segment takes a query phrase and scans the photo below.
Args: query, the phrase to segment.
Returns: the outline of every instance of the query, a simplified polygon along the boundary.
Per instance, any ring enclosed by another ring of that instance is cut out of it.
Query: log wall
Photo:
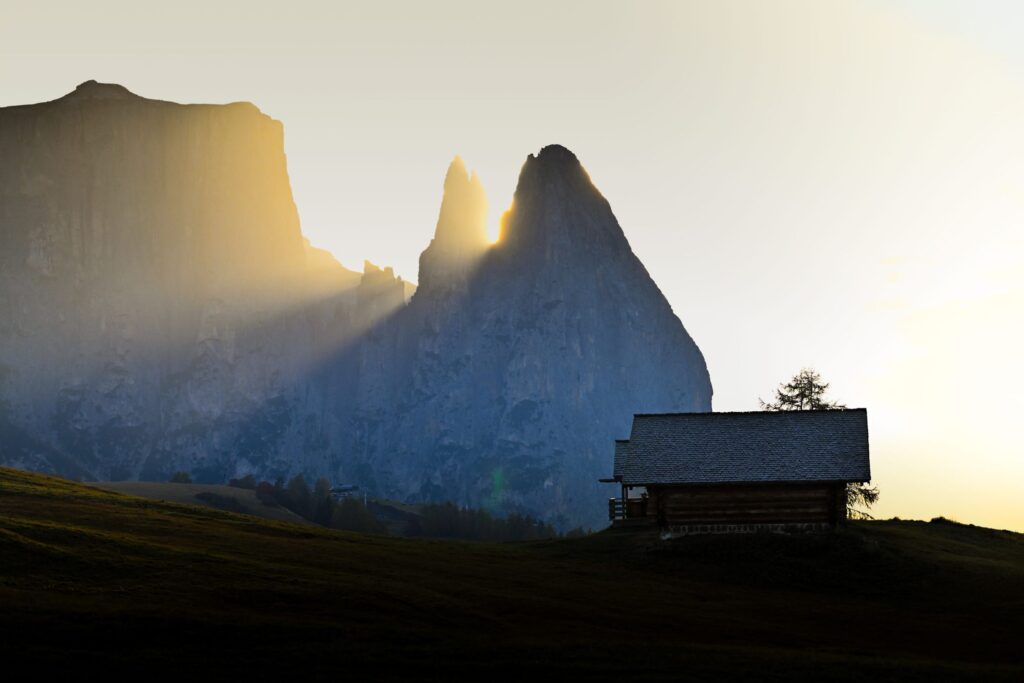
[[[698,485],[649,487],[648,515],[656,515],[661,526],[700,525],[786,524],[836,524],[846,520],[845,483],[798,483],[791,484]]]

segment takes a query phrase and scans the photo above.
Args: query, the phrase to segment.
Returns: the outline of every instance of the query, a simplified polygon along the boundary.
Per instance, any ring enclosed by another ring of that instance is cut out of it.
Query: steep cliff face
[[[571,151],[552,145],[526,161],[498,243],[489,245],[485,226],[487,199],[480,181],[457,157],[448,170],[435,236],[421,257],[419,289],[368,262],[360,276],[303,240],[288,181],[281,125],[249,104],[183,105],[140,98],[118,86],[90,82],[54,102],[0,109],[0,463],[98,479],[163,479],[178,469],[209,482],[249,473],[265,478],[303,473],[362,485],[371,493],[406,500],[452,500],[502,511],[524,510],[565,525],[602,523],[607,493],[595,481],[610,471],[613,439],[626,435],[633,412],[710,410],[711,386],[701,353],[633,253],[611,210]]]
[[[9,437],[2,458],[8,463],[99,478],[162,476],[167,467],[177,466],[216,475],[251,462],[261,465],[299,454],[304,423],[297,411],[294,378],[323,345],[333,347],[357,305],[354,292],[360,278],[304,242],[288,181],[281,124],[249,104],[183,105],[140,98],[118,85],[87,82],[63,98],[43,104],[0,109],[0,393],[6,404],[0,427]]]
[[[223,106],[173,104],[137,97],[120,86],[87,82],[63,98],[49,103],[4,109],[0,141],[2,158],[5,240],[13,248],[4,252],[5,266],[17,262],[38,278],[71,279],[76,285],[137,288],[141,282],[186,300],[198,293],[250,285],[257,272],[272,278],[293,273],[303,265],[304,253],[297,212],[289,188],[284,156],[282,126],[246,102]]]
[[[538,511],[561,524],[601,523],[605,494],[596,480],[610,471],[611,443],[627,434],[634,412],[711,410],[712,389],[703,356],[628,245],[609,206],[571,151],[553,145],[526,160],[510,211],[505,217],[501,241],[476,258],[463,287],[436,288],[421,286],[409,305],[385,325],[378,343],[367,342],[368,364],[391,367],[390,390],[369,377],[370,390],[361,396],[354,421],[358,437],[352,453],[368,456],[361,471],[378,474],[376,484],[388,496],[447,499],[502,508]],[[454,201],[442,219],[458,210],[462,202]],[[464,218],[475,219],[471,204]]]

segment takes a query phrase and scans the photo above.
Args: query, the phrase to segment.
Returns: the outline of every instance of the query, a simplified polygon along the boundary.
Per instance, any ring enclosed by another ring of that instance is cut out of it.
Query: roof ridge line
[[[678,416],[685,415],[740,415],[753,414],[757,415],[772,414],[822,413],[833,413],[854,412],[867,411],[866,407],[859,407],[855,408],[817,409],[782,411],[754,410],[746,411],[700,411],[678,412],[644,413],[635,413],[633,418],[640,417]]]

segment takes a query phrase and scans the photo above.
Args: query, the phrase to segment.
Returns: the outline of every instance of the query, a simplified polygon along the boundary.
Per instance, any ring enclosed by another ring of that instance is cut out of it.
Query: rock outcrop
[[[182,105],[137,97],[121,86],[87,82],[67,96],[48,103],[0,109],[0,394],[5,401],[0,430],[5,437],[0,458],[9,464],[99,479],[164,477],[169,468],[189,469],[212,480],[247,468],[293,470],[300,456],[327,472],[331,461],[327,448],[314,448],[323,430],[304,418],[306,388],[297,378],[328,350],[347,340],[354,319],[364,328],[387,306],[375,296],[373,313],[359,307],[360,277],[304,241],[288,180],[281,124],[247,103],[224,105]]]
[[[612,440],[626,435],[633,412],[711,409],[711,385],[702,355],[632,251],[610,208],[571,151],[549,146],[526,161],[498,243],[490,246],[486,231],[487,199],[480,181],[457,157],[448,170],[435,236],[421,257],[419,289],[368,262],[360,276],[303,240],[288,181],[282,126],[250,104],[183,105],[140,98],[119,86],[90,82],[56,101],[0,110],[0,463],[97,479],[164,479],[175,470],[189,470],[197,480],[217,481],[247,473],[267,478],[303,473],[361,485],[372,494],[407,500],[442,500],[534,513],[564,526],[601,523],[607,494],[595,481],[610,470]]]
[[[504,218],[501,239],[476,259],[463,287],[438,288],[421,285],[408,307],[397,312],[359,351],[366,366],[391,368],[391,373],[364,379],[354,415],[351,477],[374,472],[374,479],[361,482],[387,496],[417,499],[450,499],[502,508],[538,511],[559,524],[600,523],[609,490],[596,482],[610,472],[613,440],[626,435],[635,412],[711,410],[712,389],[703,356],[632,251],[610,207],[572,152],[554,144],[528,159],[521,172],[512,208]],[[470,207],[462,217],[443,212],[434,244],[451,222],[477,219]]]
[[[434,238],[420,256],[418,284],[421,291],[432,293],[465,286],[466,281],[489,246],[486,223],[488,205],[485,191],[476,173],[468,174],[462,159],[456,156],[449,167],[445,178],[443,198]]]

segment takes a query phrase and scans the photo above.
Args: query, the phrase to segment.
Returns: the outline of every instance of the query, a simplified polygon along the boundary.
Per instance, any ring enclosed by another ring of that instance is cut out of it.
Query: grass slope
[[[272,520],[290,522],[298,524],[311,524],[298,515],[277,504],[268,504],[258,498],[255,491],[221,485],[125,481],[92,483],[88,485],[109,491],[161,501],[203,506],[257,516]]]
[[[8,665],[79,676],[83,671],[200,677],[291,678],[300,672],[321,680],[368,672],[373,679],[445,680],[469,670],[492,679],[520,679],[530,675],[653,680],[1020,680],[1024,670],[1019,642],[1024,628],[1024,536],[959,525],[912,522],[856,523],[838,534],[812,537],[700,537],[663,545],[648,534],[606,532],[583,539],[497,545],[367,537],[202,508],[135,498],[43,476],[0,468],[0,648]]]

